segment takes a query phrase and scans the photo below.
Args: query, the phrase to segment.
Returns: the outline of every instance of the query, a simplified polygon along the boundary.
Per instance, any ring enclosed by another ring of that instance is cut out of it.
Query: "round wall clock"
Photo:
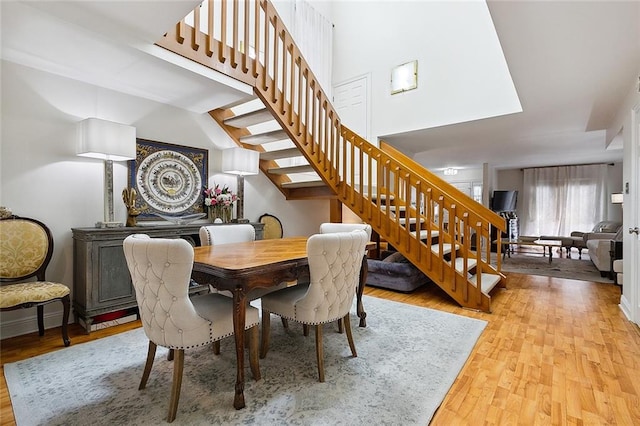
[[[136,186],[141,197],[150,207],[164,213],[182,213],[194,205],[200,196],[203,185],[202,179],[198,168],[194,162],[186,156],[176,151],[162,150],[151,154],[140,163],[136,175]]]

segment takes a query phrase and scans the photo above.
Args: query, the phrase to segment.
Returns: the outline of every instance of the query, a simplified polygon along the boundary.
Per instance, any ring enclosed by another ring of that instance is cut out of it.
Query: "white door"
[[[624,221],[626,234],[623,244],[628,245],[630,250],[625,250],[625,257],[628,253],[628,259],[624,257],[625,274],[624,279],[624,292],[623,296],[631,306],[631,320],[640,326],[640,236],[637,231],[640,227],[640,104],[634,107],[632,121],[632,145],[629,177],[631,181],[625,182],[624,197],[628,197],[629,202],[624,205]],[[628,280],[626,274],[630,275]]]
[[[341,120],[342,124],[366,140],[370,142],[369,137],[369,107],[368,103],[369,83],[369,77],[365,75],[334,86],[333,91],[333,104]],[[359,170],[358,158],[356,158],[355,171]],[[365,163],[364,176],[368,176],[368,171]],[[359,172],[355,177],[355,182],[359,182]],[[345,160],[350,162],[350,157]],[[358,188],[363,191],[366,188]],[[351,183],[347,177],[347,182]]]
[[[368,126],[368,89],[369,83],[367,74],[365,75],[334,86],[333,91],[334,95],[333,104],[343,124],[363,138],[369,141]]]

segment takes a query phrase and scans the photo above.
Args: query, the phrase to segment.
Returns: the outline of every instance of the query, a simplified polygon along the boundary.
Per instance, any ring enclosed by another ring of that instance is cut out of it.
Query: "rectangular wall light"
[[[395,94],[418,88],[417,87],[417,60],[400,65],[392,69],[391,76],[391,94]]]

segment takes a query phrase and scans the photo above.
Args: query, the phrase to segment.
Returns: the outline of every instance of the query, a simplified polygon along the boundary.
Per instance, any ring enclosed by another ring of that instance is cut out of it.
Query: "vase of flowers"
[[[227,186],[221,187],[217,184],[212,188],[206,188],[204,191],[204,202],[208,212],[209,220],[213,222],[219,218],[224,223],[231,223],[233,207],[238,199],[237,195],[232,192]]]

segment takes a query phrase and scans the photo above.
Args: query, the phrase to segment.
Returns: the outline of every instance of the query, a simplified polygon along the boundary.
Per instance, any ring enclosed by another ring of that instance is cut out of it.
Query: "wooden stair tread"
[[[406,219],[405,217],[402,217],[398,219],[398,220],[400,224],[405,225],[407,220]],[[414,224],[418,221],[415,220],[417,219],[413,217],[409,219],[409,224]],[[424,223],[425,221],[425,219],[424,218],[420,218],[420,223]]]
[[[270,112],[266,109],[261,109],[255,111],[240,115],[228,118],[224,120],[224,124],[236,128],[245,128],[254,125],[263,123],[274,120],[274,119]]]
[[[420,233],[420,239],[424,241],[427,240],[428,236],[428,230],[421,230]],[[439,231],[435,230],[432,230],[431,233],[431,238],[437,238],[439,235]]]
[[[455,264],[454,266],[456,270],[457,271],[462,273],[464,270],[464,258],[459,257],[455,259]],[[474,268],[477,264],[477,259],[473,258],[468,258],[467,261],[467,271],[468,271]],[[450,262],[446,262],[449,263],[450,265]]]
[[[281,175],[286,174],[305,173],[314,172],[315,174],[315,169],[310,165],[306,165],[292,166],[287,167],[269,168],[267,173]]]
[[[326,184],[321,180],[314,180],[312,181],[307,181],[289,182],[283,183],[280,185],[284,188],[292,189],[295,188],[300,188],[317,187],[326,186]]]
[[[289,138],[286,133],[283,129],[266,132],[261,134],[249,135],[240,137],[240,142],[248,144],[257,145],[281,140]]]
[[[481,287],[482,285],[481,291],[485,294],[489,294],[492,289],[501,281],[501,276],[496,274],[486,273],[481,273]],[[477,280],[478,276],[477,274],[469,279],[470,282],[477,286]]]
[[[443,256],[451,253],[452,249],[452,245],[449,243],[443,243],[443,252],[442,254]],[[437,244],[435,244],[431,245],[431,251],[436,254],[440,254],[440,246],[438,242]],[[457,244],[455,247],[456,250],[460,248]]]
[[[292,158],[302,156],[302,154],[298,148],[294,147],[280,150],[266,151],[260,153],[260,160],[275,160],[279,159]]]

